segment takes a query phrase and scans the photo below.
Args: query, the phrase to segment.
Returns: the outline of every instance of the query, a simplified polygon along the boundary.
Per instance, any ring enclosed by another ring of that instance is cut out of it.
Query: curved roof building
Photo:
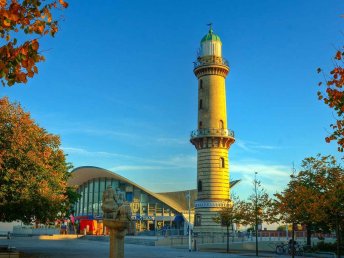
[[[108,185],[110,185],[129,202],[132,209],[132,218],[136,223],[136,231],[153,230],[157,230],[165,228],[174,228],[184,230],[188,224],[188,201],[187,196],[190,191],[191,215],[191,224],[193,224],[193,206],[197,193],[196,189],[183,191],[159,193],[155,193],[111,171],[97,167],[87,166],[75,168],[71,173],[71,177],[68,181],[69,186],[78,186],[78,193],[82,196],[76,204],[74,208],[76,218],[102,219],[102,212],[101,208],[102,200],[102,194]],[[234,181],[232,185],[239,181]]]

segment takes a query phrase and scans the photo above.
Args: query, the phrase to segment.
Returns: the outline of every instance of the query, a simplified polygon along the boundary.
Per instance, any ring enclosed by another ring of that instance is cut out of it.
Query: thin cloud
[[[120,131],[122,130],[111,130],[92,128],[78,127],[73,128],[69,128],[65,130],[69,133],[85,134],[93,136],[98,136],[110,138],[118,140],[124,139],[132,145],[141,146],[150,145],[154,144],[160,146],[175,146],[188,145],[189,141],[187,137],[182,137],[178,138],[174,137],[166,137],[164,136],[156,137],[156,135],[147,135],[147,131],[142,132],[141,134],[139,130],[133,132],[129,132],[126,130]],[[140,140],[143,138],[147,140],[144,141]]]
[[[236,139],[236,146],[237,146],[245,151],[250,152],[257,152],[260,150],[274,150],[279,149],[282,147],[270,145],[263,145],[255,142],[249,141],[245,141],[240,139]]]
[[[176,167],[183,168],[196,168],[197,163],[197,159],[196,155],[185,155],[179,154],[181,155],[175,155],[168,158],[164,161],[163,162],[163,163],[168,165],[172,165]]]
[[[125,155],[117,153],[108,152],[102,151],[90,151],[86,149],[82,148],[70,147],[62,147],[65,153],[72,155],[77,155],[89,157],[96,157],[105,158],[118,157],[122,159],[127,160],[125,165],[118,165],[113,167],[109,170],[119,171],[138,170],[156,170],[177,169],[188,168],[195,169],[197,162],[196,155],[186,155],[180,154],[167,157],[161,157],[158,159],[150,159],[129,155]]]
[[[135,165],[120,165],[112,167],[108,170],[115,171],[130,171],[153,170],[171,170],[190,169],[194,170],[196,169],[197,161],[195,156],[181,155],[177,155],[168,158],[156,160],[154,159],[148,159],[150,160],[145,159],[143,163],[140,159],[137,161]],[[147,163],[151,165],[146,165]],[[158,164],[159,165],[154,165],[154,164]]]
[[[231,169],[234,173],[238,173],[248,175],[254,175],[254,172],[258,172],[261,176],[268,177],[278,176],[279,177],[288,177],[290,173],[290,167],[288,167],[284,165],[275,165],[265,164],[258,161],[252,162],[242,160],[244,161],[236,161],[231,164]]]
[[[117,171],[126,171],[149,170],[162,170],[166,169],[166,167],[158,166],[149,166],[131,165],[119,165],[121,166],[117,166],[109,168],[108,170],[116,172]]]
[[[283,165],[275,164],[270,164],[266,162],[259,160],[242,160],[238,161],[233,161],[233,162],[230,168],[231,174],[231,178],[241,179],[241,182],[234,188],[234,192],[235,192],[242,197],[246,198],[253,193],[253,181],[255,176],[255,172],[257,172],[257,179],[261,181],[262,186],[271,196],[275,193],[284,189],[289,181],[291,171],[291,167]]]
[[[120,154],[107,152],[101,151],[89,151],[85,149],[81,148],[69,147],[61,147],[62,150],[68,154],[72,154],[84,156],[88,156],[107,157],[122,157],[125,156]]]
[[[133,137],[138,137],[138,135],[136,134],[125,132],[111,130],[107,130],[91,129],[85,129],[84,132],[87,133],[95,135],[105,136],[118,137],[128,137],[132,138]]]
[[[156,143],[166,145],[184,145],[189,144],[189,142],[187,138],[173,138],[165,137],[161,137],[156,139]]]
[[[280,149],[280,147],[268,145],[257,145],[253,147],[257,149],[262,149],[273,150]]]

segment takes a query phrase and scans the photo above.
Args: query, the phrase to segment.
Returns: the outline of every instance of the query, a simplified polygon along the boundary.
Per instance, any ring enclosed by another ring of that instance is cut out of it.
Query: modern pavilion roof
[[[197,196],[197,191],[196,189],[181,191],[174,192],[154,193],[135,183],[129,180],[128,179],[108,170],[102,168],[90,166],[83,166],[74,169],[71,173],[71,178],[67,181],[69,186],[81,185],[86,182],[93,179],[102,177],[111,178],[125,182],[134,186],[154,197],[160,201],[166,204],[178,212],[182,212],[188,209],[188,202],[186,196],[189,190],[190,192],[191,200],[191,208],[193,209],[194,200],[196,200]],[[229,183],[232,188],[236,184],[241,180],[236,180]]]
[[[125,182],[134,186],[138,188],[159,200],[166,204],[178,212],[182,212],[183,208],[180,204],[174,200],[170,200],[170,199],[152,192],[137,184],[129,180],[128,179],[108,170],[102,168],[90,166],[82,166],[84,167],[79,167],[75,169],[71,172],[71,177],[68,181],[68,185],[71,186],[77,185],[81,185],[89,180],[102,177],[111,178]]]

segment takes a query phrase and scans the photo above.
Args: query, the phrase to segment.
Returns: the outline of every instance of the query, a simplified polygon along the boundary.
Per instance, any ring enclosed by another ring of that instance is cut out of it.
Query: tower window
[[[201,78],[199,81],[199,89],[203,89],[203,82]]]
[[[195,217],[195,226],[201,226],[201,215],[200,214],[196,214]]]
[[[197,186],[198,192],[202,192],[202,181],[200,180],[198,180]]]
[[[202,129],[202,121],[200,121],[199,124],[199,129]]]
[[[220,129],[224,129],[224,123],[222,119],[221,121],[220,119],[219,124]]]
[[[203,103],[202,99],[200,99],[199,104],[199,109],[202,109],[203,107]]]
[[[221,168],[225,168],[225,160],[222,156],[220,159],[220,166]]]

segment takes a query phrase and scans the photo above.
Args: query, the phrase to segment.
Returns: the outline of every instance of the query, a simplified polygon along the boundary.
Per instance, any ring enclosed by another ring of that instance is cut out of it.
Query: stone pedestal
[[[111,219],[104,219],[104,226],[106,226],[110,231],[110,251],[109,258],[124,258],[124,238],[130,225],[129,226],[130,221],[122,221]]]

